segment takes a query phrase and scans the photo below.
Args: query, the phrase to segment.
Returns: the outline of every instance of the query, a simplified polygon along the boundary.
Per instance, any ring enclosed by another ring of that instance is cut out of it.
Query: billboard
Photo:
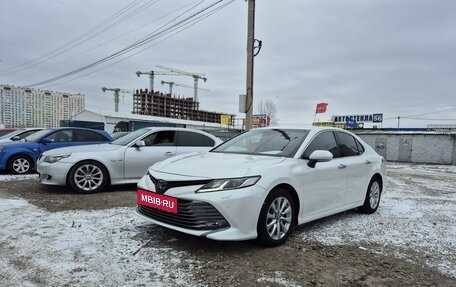
[[[349,122],[364,123],[368,122],[377,123],[382,123],[383,121],[383,114],[362,114],[360,115],[336,115],[332,116],[332,121],[336,123],[344,123]]]

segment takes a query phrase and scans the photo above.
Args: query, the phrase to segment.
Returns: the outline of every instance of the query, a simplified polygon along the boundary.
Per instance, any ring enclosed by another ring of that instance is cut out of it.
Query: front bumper
[[[136,214],[145,219],[159,225],[185,233],[197,236],[201,236],[216,240],[245,240],[252,239],[257,237],[257,225],[258,217],[267,193],[265,190],[255,185],[247,188],[207,193],[194,193],[200,186],[190,186],[171,188],[164,194],[186,202],[190,201],[203,203],[214,208],[221,217],[214,220],[220,220],[220,228],[216,228],[211,222],[206,229],[203,227],[198,229],[179,226],[168,220],[162,220],[148,216],[140,204],[136,209]],[[155,186],[147,175],[142,178],[138,184],[138,188],[145,190],[151,191],[155,190]],[[229,224],[223,224],[224,220]]]
[[[37,172],[39,173],[40,183],[47,185],[56,185],[65,186],[66,184],[67,175],[69,171],[73,164],[74,163],[66,163],[62,162],[52,163],[43,162],[41,159],[37,164]]]

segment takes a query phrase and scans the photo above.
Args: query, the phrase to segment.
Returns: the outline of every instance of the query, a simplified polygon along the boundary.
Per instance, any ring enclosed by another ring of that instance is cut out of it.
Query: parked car
[[[45,151],[61,147],[68,146],[94,144],[105,142],[109,142],[113,139],[104,131],[80,128],[58,128],[44,129],[32,134],[17,142],[0,143],[0,170],[6,170],[11,173],[16,174],[24,174],[30,172],[34,167],[39,156]]]
[[[92,193],[100,191],[107,185],[137,183],[151,165],[157,162],[173,156],[193,152],[207,151],[223,141],[210,134],[197,130],[167,127],[165,128],[149,127],[132,132],[108,144],[93,146],[83,146],[57,149],[44,153],[38,162],[38,169],[41,183],[48,185],[64,185],[69,184],[76,193]]]
[[[34,133],[43,129],[44,128],[21,128],[6,134],[0,137],[0,143],[18,141]]]
[[[136,214],[156,224],[186,233],[218,240],[244,240],[256,238],[260,243],[269,246],[276,246],[286,241],[294,226],[357,207],[364,213],[374,213],[379,205],[381,194],[385,192],[386,166],[385,160],[357,136],[341,129],[312,127],[308,129],[275,127],[254,129],[230,139],[210,151],[205,153],[175,157],[153,165],[138,183]]]
[[[19,129],[15,128],[1,128],[0,131],[0,136],[3,136]]]
[[[121,132],[113,132],[111,135],[111,136],[113,139],[114,140],[118,139],[119,138],[124,136],[130,132],[125,132],[119,131]]]

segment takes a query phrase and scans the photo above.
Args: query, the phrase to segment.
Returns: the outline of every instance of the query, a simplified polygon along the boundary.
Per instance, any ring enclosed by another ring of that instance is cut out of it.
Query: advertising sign
[[[358,123],[364,123],[368,122],[377,123],[382,123],[383,121],[383,114],[365,114],[363,115],[338,115],[332,116],[332,121],[336,123],[346,123],[348,120],[357,122]]]

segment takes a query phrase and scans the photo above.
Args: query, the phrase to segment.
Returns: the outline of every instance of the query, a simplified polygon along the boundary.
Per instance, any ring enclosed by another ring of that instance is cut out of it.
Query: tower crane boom
[[[182,75],[185,75],[193,77],[194,81],[194,101],[198,102],[198,93],[197,95],[198,87],[198,80],[201,79],[205,82],[207,81],[206,75],[203,73],[197,73],[189,72],[178,69],[173,68],[161,65],[155,65],[159,68],[172,72]]]
[[[162,85],[166,84],[169,85],[169,94],[172,95],[172,90],[173,86],[178,86],[188,88],[195,88],[192,86],[186,85],[184,84],[176,83],[172,81],[171,82],[162,80],[161,83]],[[198,90],[209,91],[209,89],[202,88],[198,88]]]
[[[133,90],[129,90],[118,88],[109,88],[103,87],[101,88],[103,92],[110,91],[112,91],[114,94],[114,100],[115,108],[115,112],[118,112],[119,110],[119,93],[127,93],[134,94],[134,92]]]
[[[165,71],[156,71],[150,70],[152,71],[145,72],[137,71],[136,74],[139,78],[141,74],[142,75],[149,75],[150,79],[150,90],[153,94],[154,90],[154,76],[157,75],[174,75],[179,76],[183,75],[175,72]]]

